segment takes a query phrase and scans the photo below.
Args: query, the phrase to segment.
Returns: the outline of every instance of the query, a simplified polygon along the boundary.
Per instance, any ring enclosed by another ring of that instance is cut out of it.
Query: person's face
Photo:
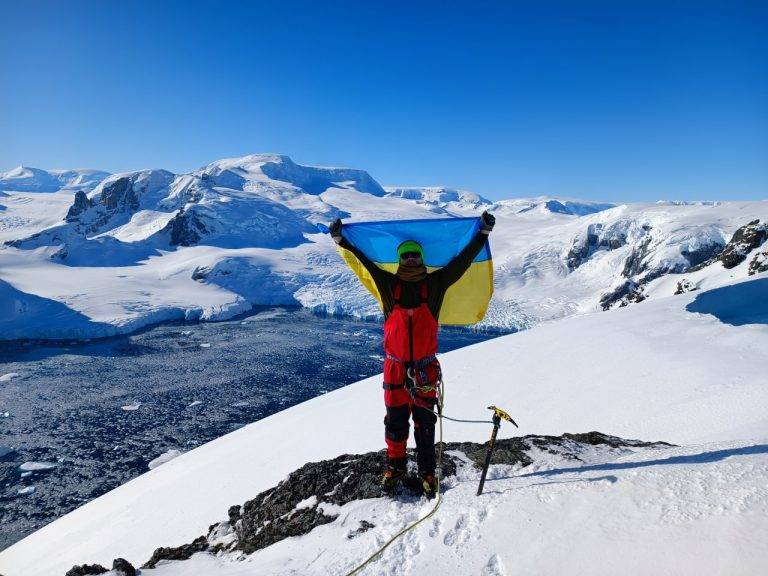
[[[422,264],[422,260],[421,256],[419,252],[406,252],[401,255],[400,263],[406,266],[419,266]]]

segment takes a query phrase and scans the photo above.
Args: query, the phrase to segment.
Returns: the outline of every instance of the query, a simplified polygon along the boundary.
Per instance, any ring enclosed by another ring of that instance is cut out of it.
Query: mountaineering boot
[[[389,459],[388,461],[387,468],[382,477],[381,484],[383,490],[389,492],[395,489],[402,481],[405,477],[407,472],[407,458],[400,458],[398,459]]]
[[[438,489],[438,481],[434,474],[435,473],[420,473],[421,487],[424,495],[429,499],[434,498],[437,493]]]

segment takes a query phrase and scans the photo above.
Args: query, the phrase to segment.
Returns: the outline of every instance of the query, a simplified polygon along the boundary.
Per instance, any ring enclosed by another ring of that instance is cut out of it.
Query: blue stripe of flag
[[[397,262],[397,248],[404,240],[414,240],[420,243],[424,250],[425,265],[432,267],[443,267],[464,248],[478,232],[480,225],[480,218],[470,217],[468,218],[451,218],[345,223],[342,229],[342,235],[363,252],[372,261],[383,264]],[[482,262],[491,258],[488,242],[473,261]]]

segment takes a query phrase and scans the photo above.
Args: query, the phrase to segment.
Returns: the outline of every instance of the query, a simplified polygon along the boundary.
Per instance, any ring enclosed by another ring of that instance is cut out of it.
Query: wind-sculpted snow
[[[89,338],[123,332],[168,317],[224,319],[257,304],[300,304],[320,313],[381,318],[376,302],[348,271],[328,236],[318,233],[315,224],[341,217],[346,221],[473,216],[487,209],[497,216],[497,225],[490,239],[495,268],[495,294],[481,329],[517,331],[547,320],[673,295],[680,277],[669,287],[662,277],[690,273],[703,264],[697,287],[714,287],[723,282],[716,257],[738,229],[754,219],[768,219],[768,202],[616,205],[551,197],[491,201],[471,192],[442,188],[383,188],[363,170],[301,166],[282,155],[255,155],[219,160],[188,174],[176,175],[162,169],[109,175],[92,188],[44,195],[7,191],[0,202],[0,278],[25,295],[54,301],[92,320]],[[68,329],[35,316],[37,308],[30,308],[10,324],[0,323],[0,339],[60,337]],[[748,242],[736,252],[745,260],[732,268],[735,279],[761,273],[761,261]],[[8,181],[40,180],[40,174],[21,171]]]

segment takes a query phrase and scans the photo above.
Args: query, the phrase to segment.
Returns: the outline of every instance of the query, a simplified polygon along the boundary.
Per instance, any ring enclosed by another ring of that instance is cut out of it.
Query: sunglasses
[[[421,254],[418,252],[406,252],[401,255],[401,259],[403,260],[410,259],[421,258]]]

